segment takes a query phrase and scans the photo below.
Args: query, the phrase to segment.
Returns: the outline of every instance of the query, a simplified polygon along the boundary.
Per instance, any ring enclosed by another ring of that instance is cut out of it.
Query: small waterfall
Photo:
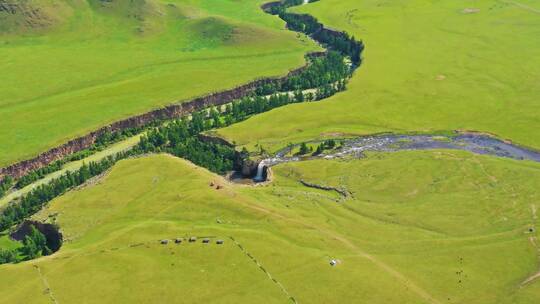
[[[257,173],[254,179],[254,181],[259,182],[264,181],[264,177],[263,176],[264,172],[264,168],[266,165],[264,161],[261,161],[258,165],[257,169]]]
[[[506,142],[496,138],[480,134],[464,133],[456,133],[456,135],[424,134],[414,135],[385,134],[370,136],[364,136],[354,139],[345,140],[341,142],[341,146],[334,150],[326,152],[322,154],[313,156],[287,156],[291,151],[291,146],[278,152],[275,157],[263,159],[257,166],[257,170],[256,175],[253,179],[254,182],[263,182],[267,180],[264,175],[265,169],[279,164],[317,159],[332,159],[341,158],[351,155],[357,157],[362,157],[364,151],[383,152],[389,152],[417,150],[447,149],[467,151],[478,154],[489,155],[514,159],[519,160],[527,160],[540,162],[540,151],[533,150]]]

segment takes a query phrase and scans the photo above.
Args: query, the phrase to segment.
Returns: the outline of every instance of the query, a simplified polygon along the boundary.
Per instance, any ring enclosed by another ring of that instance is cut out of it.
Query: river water
[[[381,152],[392,152],[408,150],[422,150],[443,149],[460,150],[467,151],[478,154],[522,160],[527,160],[540,162],[540,152],[531,150],[526,148],[485,135],[477,134],[460,134],[451,136],[443,135],[405,135],[383,134],[381,135],[367,136],[359,137],[354,139],[344,140],[341,147],[328,153],[324,153],[316,156],[287,156],[293,147],[289,147],[280,151],[273,157],[262,160],[259,164],[257,174],[254,179],[255,182],[260,182],[265,180],[264,173],[264,168],[273,166],[282,163],[316,159],[330,159],[341,158],[349,156],[358,157],[362,157],[364,152],[368,151]]]

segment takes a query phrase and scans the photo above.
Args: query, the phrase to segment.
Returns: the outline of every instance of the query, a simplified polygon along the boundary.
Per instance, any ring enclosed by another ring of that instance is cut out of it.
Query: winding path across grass
[[[532,7],[515,1],[511,1],[503,0],[502,2],[509,4],[511,4],[515,6],[533,13],[540,14],[540,9],[537,9]]]

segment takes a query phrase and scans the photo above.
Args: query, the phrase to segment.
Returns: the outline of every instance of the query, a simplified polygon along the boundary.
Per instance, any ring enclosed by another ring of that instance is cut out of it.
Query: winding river
[[[394,152],[408,150],[429,150],[440,149],[461,150],[471,152],[477,154],[508,158],[518,160],[526,160],[540,162],[540,152],[516,145],[487,135],[468,133],[460,133],[455,135],[409,135],[385,134],[359,137],[342,141],[341,147],[335,150],[315,156],[288,156],[295,146],[291,146],[281,150],[273,157],[264,159],[259,163],[256,176],[254,178],[254,182],[261,182],[267,180],[264,173],[266,168],[279,164],[289,162],[293,162],[317,159],[333,159],[347,157],[363,157],[363,152],[369,151],[378,152]]]

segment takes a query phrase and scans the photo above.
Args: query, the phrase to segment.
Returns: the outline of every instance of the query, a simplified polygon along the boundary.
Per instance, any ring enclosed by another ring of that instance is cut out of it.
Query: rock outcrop
[[[344,189],[328,186],[320,185],[312,183],[302,180],[300,180],[300,183],[305,186],[308,187],[326,191],[334,191],[344,197],[348,197],[350,196],[350,192]]]
[[[257,174],[258,164],[260,164],[256,161],[249,159],[247,159],[242,162],[240,171],[243,177],[253,177]]]
[[[39,5],[25,0],[13,1],[15,0],[0,0],[0,23],[5,23],[4,26],[8,30],[20,27],[39,28],[51,25],[54,21],[52,17],[43,10]]]
[[[226,140],[220,137],[204,134],[198,134],[199,141],[200,140],[204,142],[212,143],[220,145],[226,145],[224,146],[234,147],[234,145]]]

